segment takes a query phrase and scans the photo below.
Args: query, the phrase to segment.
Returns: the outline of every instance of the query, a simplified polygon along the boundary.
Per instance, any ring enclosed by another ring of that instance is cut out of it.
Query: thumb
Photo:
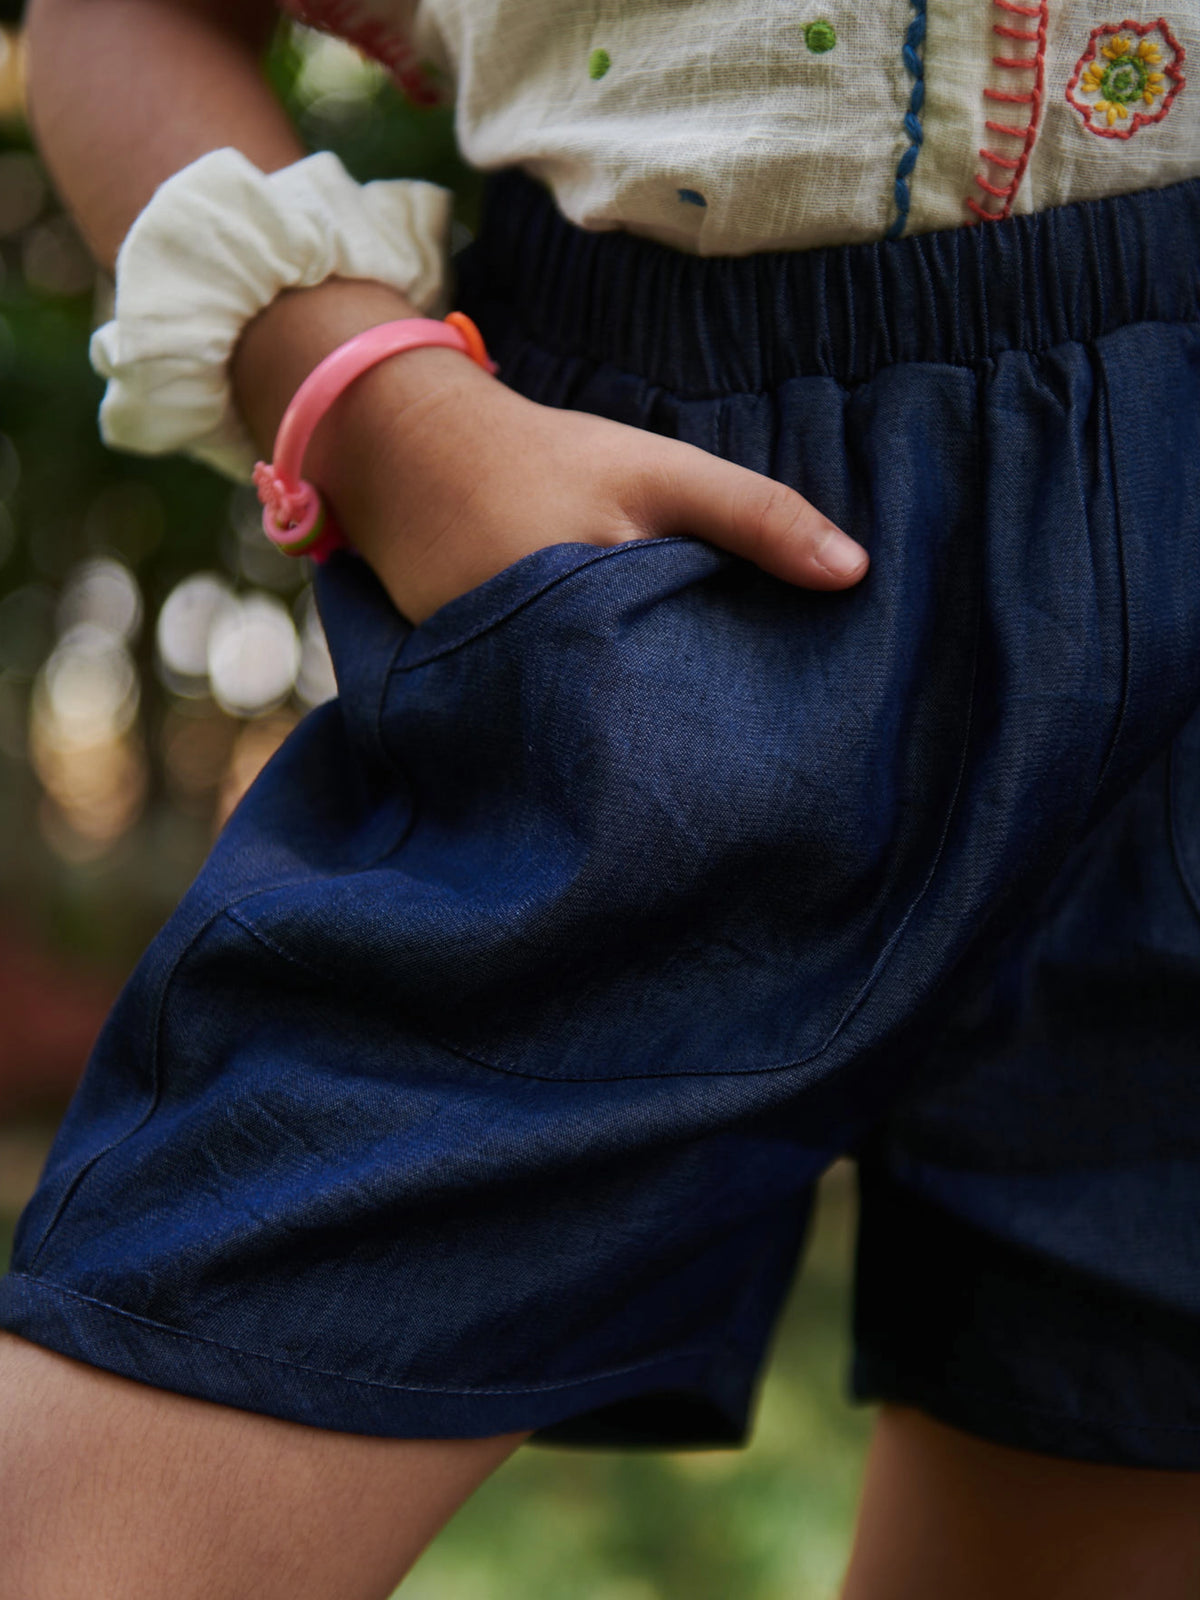
[[[723,460],[693,446],[671,441],[672,451],[656,461],[648,483],[644,484],[641,509],[650,534],[688,533],[745,558],[780,579],[810,589],[836,590],[854,585],[865,575],[870,561],[866,551],[800,495],[775,480]]]

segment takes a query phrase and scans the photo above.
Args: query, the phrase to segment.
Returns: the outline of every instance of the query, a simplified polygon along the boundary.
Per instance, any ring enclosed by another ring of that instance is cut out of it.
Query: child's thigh
[[[858,1529],[843,1600],[923,1600],[932,1595],[987,1600],[1189,1600],[1200,1592],[1200,1474],[1115,1467],[1060,1459],[996,1445],[947,1427],[915,1411],[886,1406],[881,1414],[869,1457]]]
[[[397,1441],[309,1428],[156,1390],[82,1365],[0,1332],[0,1595],[5,1600],[97,1600],[102,1597],[237,1600],[251,1593],[261,1600],[341,1597],[345,1600],[383,1600],[447,1518],[519,1442],[519,1436],[467,1441]]]

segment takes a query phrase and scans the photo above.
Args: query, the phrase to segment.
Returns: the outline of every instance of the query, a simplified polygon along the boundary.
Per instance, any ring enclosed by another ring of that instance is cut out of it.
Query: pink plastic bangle
[[[263,507],[263,531],[282,552],[293,556],[308,555],[319,562],[347,542],[327,512],[318,490],[301,477],[302,462],[314,431],[327,410],[354,380],[384,359],[407,350],[425,346],[444,346],[460,350],[489,372],[496,372],[476,326],[464,313],[451,312],[444,321],[416,317],[379,325],[351,338],[323,360],[302,383],[285,412],[276,436],[272,463],[258,462],[252,475]]]

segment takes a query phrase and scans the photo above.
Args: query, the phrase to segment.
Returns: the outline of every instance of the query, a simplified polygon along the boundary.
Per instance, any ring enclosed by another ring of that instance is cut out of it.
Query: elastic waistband
[[[489,182],[480,237],[462,260],[462,282],[475,302],[501,301],[523,335],[553,352],[615,364],[678,393],[700,395],[769,389],[789,378],[819,373],[847,385],[864,381],[883,366],[912,361],[975,365],[1011,349],[1034,351],[1070,341],[1087,342],[1131,322],[1200,320],[1200,180],[892,241],[732,258],[698,258],[625,233],[586,231],[564,220],[544,187],[520,173],[505,172]]]

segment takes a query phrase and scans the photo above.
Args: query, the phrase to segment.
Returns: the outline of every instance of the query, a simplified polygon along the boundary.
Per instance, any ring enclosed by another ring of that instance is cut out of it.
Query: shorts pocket
[[[239,907],[242,921],[360,1005],[388,1012],[488,1066],[538,1078],[593,1079],[759,1071],[798,1064],[819,1054],[873,988],[933,870],[956,794],[969,715],[973,635],[968,627],[927,628],[937,592],[923,558],[907,577],[842,595],[805,593],[694,539],[664,538],[601,548],[567,543],[533,553],[397,637],[388,668],[372,685],[380,747],[411,793],[412,825],[396,850],[367,870],[260,894]],[[961,595],[943,594],[956,615],[965,614]]]

